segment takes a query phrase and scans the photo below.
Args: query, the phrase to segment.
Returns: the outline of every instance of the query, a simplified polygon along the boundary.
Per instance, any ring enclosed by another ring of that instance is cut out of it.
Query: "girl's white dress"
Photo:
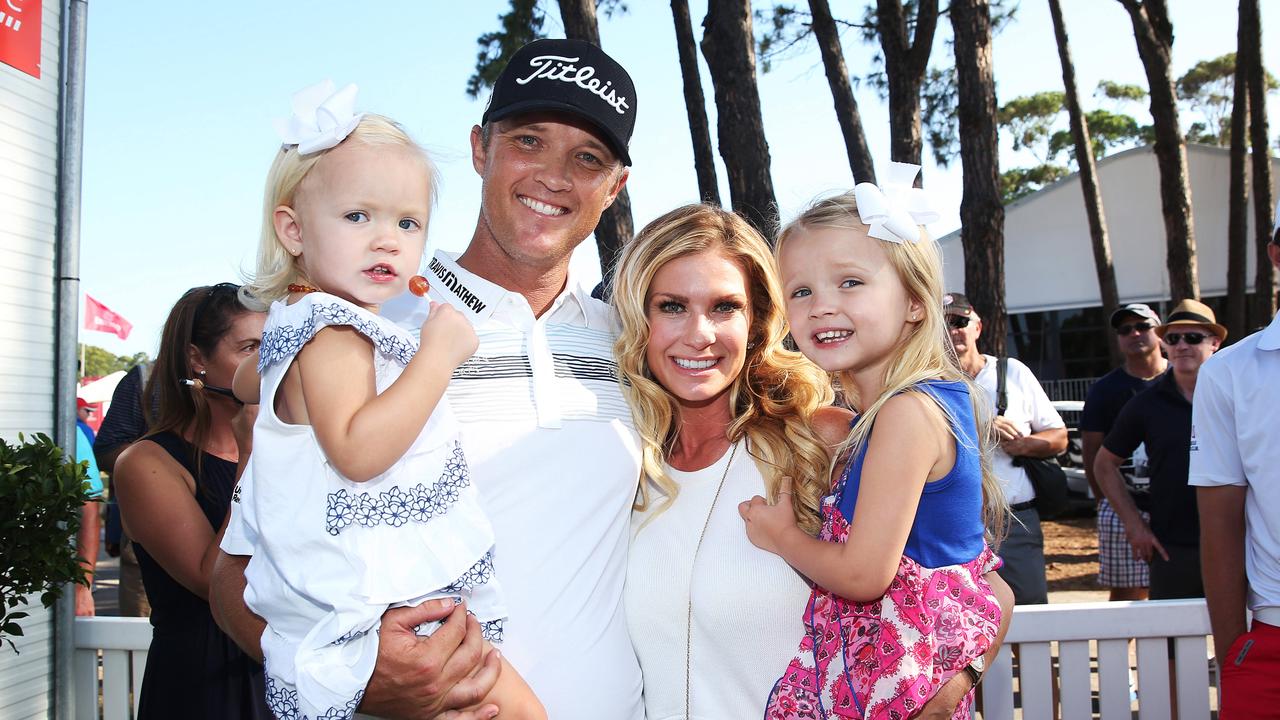
[[[465,598],[491,641],[500,641],[505,610],[493,571],[493,532],[470,480],[456,421],[442,399],[407,453],[384,473],[362,484],[347,480],[328,462],[310,426],[286,424],[274,413],[273,400],[285,374],[298,352],[325,326],[350,326],[373,342],[376,390],[382,394],[400,375],[418,348],[417,340],[394,323],[333,295],[312,292],[290,305],[278,301],[270,308],[260,349],[261,408],[254,430],[253,452],[237,493],[248,535],[256,540],[256,550],[246,570],[246,604],[269,623],[262,637],[268,704],[278,718],[351,718],[370,678],[377,653],[380,618],[389,606],[412,605],[437,597]],[[419,634],[429,634],[438,624],[418,627]]]

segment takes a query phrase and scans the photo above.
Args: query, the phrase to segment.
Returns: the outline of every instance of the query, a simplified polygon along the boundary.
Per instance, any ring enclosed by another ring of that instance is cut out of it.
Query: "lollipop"
[[[429,284],[426,278],[420,275],[414,275],[409,282],[409,289],[415,296],[422,297],[426,296],[429,290]]]

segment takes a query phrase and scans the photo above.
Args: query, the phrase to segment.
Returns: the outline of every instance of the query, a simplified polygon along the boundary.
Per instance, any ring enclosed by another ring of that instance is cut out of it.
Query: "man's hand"
[[[75,615],[78,617],[93,617],[95,614],[95,604],[91,588],[87,585],[76,584],[75,589]]]
[[[1023,433],[1014,423],[1004,416],[997,416],[993,418],[992,424],[1001,443],[1014,440],[1023,437]]]
[[[1134,523],[1125,523],[1126,536],[1132,550],[1134,558],[1150,563],[1157,551],[1165,561],[1169,561],[1169,556],[1146,522],[1141,521]]]
[[[498,708],[491,704],[476,708],[497,682],[500,669],[500,655],[496,650],[486,653],[479,623],[466,613],[464,604],[456,606],[448,599],[426,602],[418,606],[392,609],[383,615],[377,662],[360,707],[361,712],[389,718],[455,720],[486,720],[497,716]],[[414,628],[419,624],[441,620],[445,623],[427,638],[416,635]]]

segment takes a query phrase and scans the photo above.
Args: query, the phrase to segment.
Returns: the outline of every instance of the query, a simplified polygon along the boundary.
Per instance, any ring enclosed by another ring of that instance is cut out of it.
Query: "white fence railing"
[[[1203,600],[1065,604],[1019,607],[1014,615],[1005,645],[983,679],[983,720],[1013,720],[1018,710],[1024,720],[1052,719],[1072,720],[1132,718],[1131,671],[1136,669],[1139,720],[1163,720],[1172,717],[1172,698],[1176,698],[1179,720],[1209,720],[1211,671],[1207,657],[1208,614]],[[130,618],[76,618],[76,720],[130,720],[135,714],[152,629],[146,620]],[[1017,678],[1013,666],[1013,648],[1019,653]],[[1130,641],[1136,644],[1136,665],[1131,662]],[[1060,714],[1054,714],[1055,701],[1060,704]]]

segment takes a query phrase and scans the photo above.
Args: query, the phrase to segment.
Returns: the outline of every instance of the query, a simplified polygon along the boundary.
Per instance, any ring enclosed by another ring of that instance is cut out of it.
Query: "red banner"
[[[122,340],[126,340],[133,326],[127,320],[86,294],[85,299],[84,329],[110,333],[117,335]]]
[[[41,78],[40,62],[42,15],[42,0],[0,0],[0,61],[36,78]]]

